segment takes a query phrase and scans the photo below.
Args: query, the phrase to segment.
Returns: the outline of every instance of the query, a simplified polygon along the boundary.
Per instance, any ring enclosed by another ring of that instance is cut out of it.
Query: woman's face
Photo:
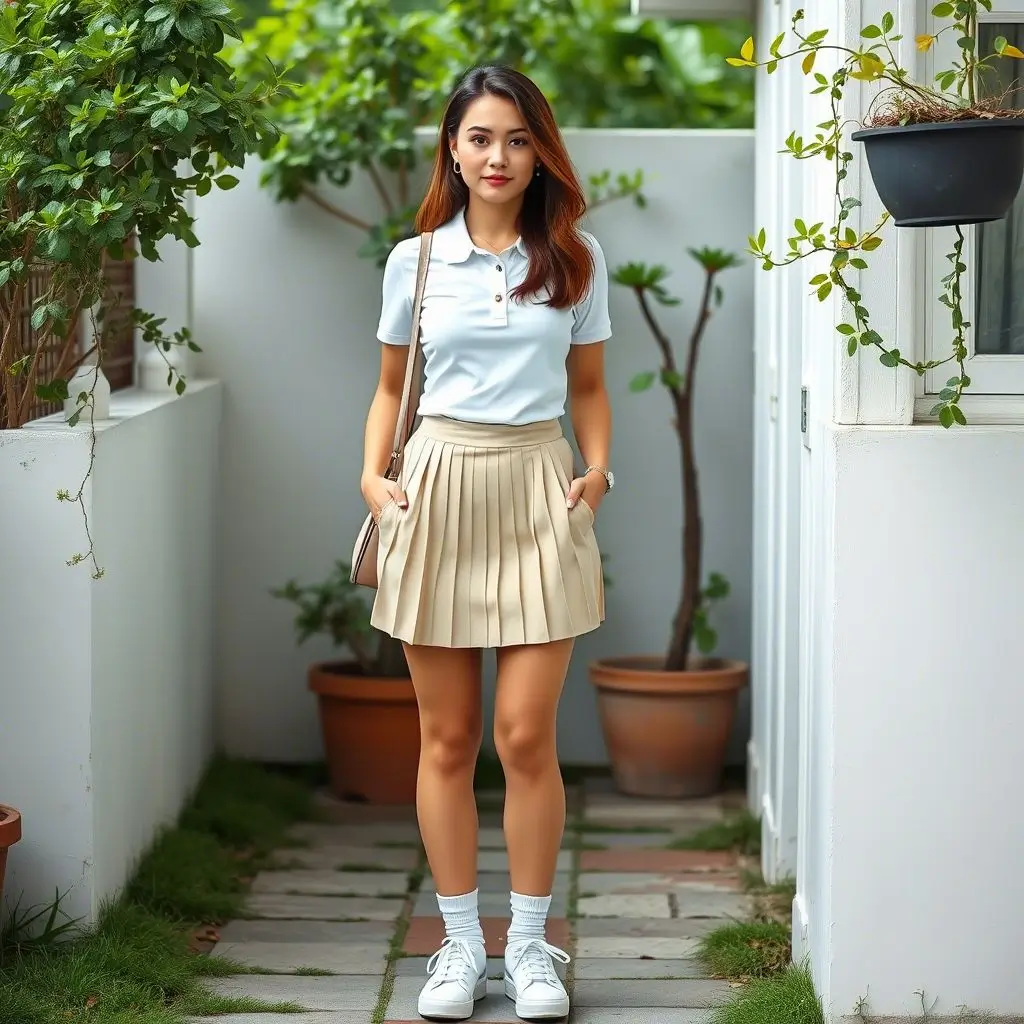
[[[477,99],[467,107],[456,137],[450,142],[452,156],[461,166],[461,175],[471,193],[487,203],[503,204],[520,198],[530,183],[538,164],[538,159],[524,121],[514,103],[504,98],[487,94]]]

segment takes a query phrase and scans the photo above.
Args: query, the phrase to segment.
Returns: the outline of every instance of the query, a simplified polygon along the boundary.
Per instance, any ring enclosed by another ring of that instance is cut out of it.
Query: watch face
[[[608,488],[610,491],[614,486],[614,475],[610,470],[607,474],[607,478]]]

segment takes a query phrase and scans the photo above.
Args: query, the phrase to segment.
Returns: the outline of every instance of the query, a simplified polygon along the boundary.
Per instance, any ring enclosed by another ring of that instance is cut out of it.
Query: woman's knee
[[[480,720],[448,721],[432,723],[421,721],[421,759],[436,772],[447,775],[454,775],[474,771],[481,744],[482,728]]]
[[[547,723],[496,719],[494,729],[495,748],[505,771],[526,774],[535,773],[546,769],[555,757],[555,736],[553,727]]]

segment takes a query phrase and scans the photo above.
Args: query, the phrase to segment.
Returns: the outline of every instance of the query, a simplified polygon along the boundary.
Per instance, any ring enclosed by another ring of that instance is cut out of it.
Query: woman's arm
[[[402,508],[406,506],[406,497],[394,481],[385,480],[383,476],[391,457],[395,431],[400,409],[409,352],[406,345],[381,344],[381,366],[378,385],[367,416],[364,434],[364,459],[361,483],[362,494],[375,517],[383,505],[393,497]]]
[[[609,467],[612,425],[611,409],[604,378],[604,342],[571,345],[567,363],[570,416],[576,441],[586,466]],[[566,498],[570,508],[580,496],[596,511],[607,490],[607,482],[604,475],[594,471],[574,481]]]

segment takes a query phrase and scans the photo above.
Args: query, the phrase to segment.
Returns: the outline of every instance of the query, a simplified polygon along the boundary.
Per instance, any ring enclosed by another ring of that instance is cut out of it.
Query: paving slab
[[[419,830],[416,822],[392,822],[357,824],[331,824],[312,822],[303,822],[292,826],[287,835],[310,845],[323,847],[361,845],[375,846],[381,843],[410,843],[419,848],[420,842]]]
[[[368,946],[389,942],[394,931],[394,924],[390,922],[344,922],[309,919],[240,919],[229,922],[219,929],[220,942],[253,942],[362,944]]]
[[[368,1016],[360,1011],[335,1011],[292,1014],[247,1013],[220,1015],[209,1017],[185,1017],[186,1024],[367,1024]]]
[[[576,956],[582,959],[640,959],[674,961],[680,959],[689,959],[695,956],[700,946],[700,940],[696,938],[666,937],[636,937],[624,936],[606,937],[578,937],[576,947]]]
[[[663,980],[684,978],[689,979],[705,978],[706,970],[697,959],[684,959],[670,960],[664,959],[648,960],[617,958],[596,959],[592,958],[577,958],[575,962],[574,973],[577,985],[582,981],[598,981],[620,979],[640,979]]]
[[[633,979],[629,980],[585,980],[575,982],[572,1002],[574,1006],[611,1007],[635,1008],[639,1006],[652,1007],[707,1008],[720,1005],[734,992],[728,982],[699,979],[666,980]]]
[[[389,943],[383,942],[370,947],[352,943],[242,942],[226,943],[222,941],[215,946],[211,955],[235,961],[248,967],[284,973],[294,973],[301,968],[313,968],[330,971],[335,974],[377,975],[382,976],[386,967]]]
[[[307,847],[285,848],[275,854],[275,870],[285,869],[340,870],[353,867],[364,868],[372,867],[379,871],[408,873],[417,867],[419,856],[418,850],[342,844],[323,847]]]
[[[638,894],[620,895],[610,894],[579,898],[577,905],[577,910],[580,917],[593,918],[640,918],[644,919],[661,918],[667,919],[672,916],[670,904],[666,894]]]
[[[652,1007],[630,1006],[632,1007],[579,1007],[573,1009],[571,1019],[573,1024],[634,1024],[638,1021],[648,1024],[707,1024],[707,1011],[703,1009],[676,1009]]]
[[[282,975],[242,975],[228,978],[204,980],[204,986],[209,990],[224,997],[246,997],[271,1002],[291,1002],[310,1010],[340,1010],[367,1014],[368,1019],[376,1004],[381,982],[379,977],[355,977],[351,976],[317,977]]]
[[[584,829],[580,834],[586,843],[607,848],[627,848],[640,847],[662,849],[675,840],[692,838],[706,827],[706,823],[698,822],[688,826],[672,826],[656,832],[649,831],[639,832],[609,832],[601,830],[592,831]]]
[[[246,898],[245,913],[252,918],[307,919],[330,921],[393,921],[401,914],[405,901],[394,899],[376,899],[364,897],[341,897],[268,893],[255,893]]]
[[[689,919],[581,918],[576,921],[576,934],[581,937],[656,937],[697,939],[722,926],[723,921],[707,919]]]
[[[502,982],[492,979],[488,981],[486,997],[476,1004],[472,1017],[473,1024],[521,1024],[515,1013],[514,1004],[504,994]],[[396,977],[392,996],[385,1017],[386,1021],[422,1021],[417,1012],[417,1000],[423,983],[421,978],[407,977]]]
[[[621,848],[602,851],[581,851],[579,861],[580,872],[608,871],[622,873],[629,872],[652,873],[672,872],[707,873],[727,872],[734,875],[738,863],[736,854],[725,851],[702,851],[654,849],[650,848],[636,849]]]
[[[324,822],[336,824],[369,824],[403,822],[414,822],[416,818],[416,810],[414,804],[392,805],[379,805],[343,800],[338,798],[328,790],[322,789],[314,794],[314,812],[317,818]]]
[[[676,890],[689,893],[735,895],[730,885],[720,883],[718,874],[675,872],[580,872],[578,890],[581,895],[635,894],[642,893],[665,893]]]
[[[349,872],[334,870],[301,869],[295,870],[260,872],[253,881],[251,891],[258,893],[284,893],[318,895],[375,896],[405,896],[408,886],[407,877],[404,873],[392,872]]]

